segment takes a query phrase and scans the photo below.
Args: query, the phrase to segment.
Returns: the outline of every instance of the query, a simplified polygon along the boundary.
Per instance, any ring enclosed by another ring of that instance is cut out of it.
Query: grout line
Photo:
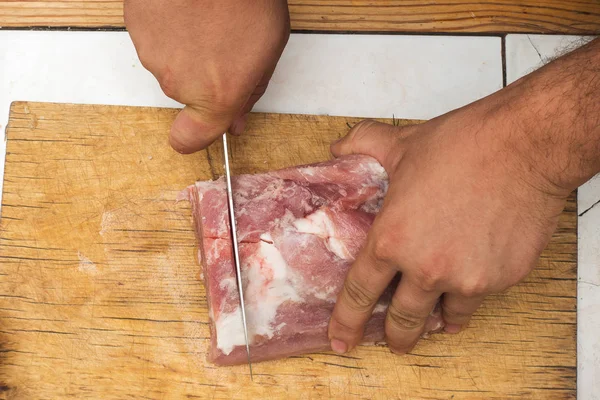
[[[0,27],[0,31],[104,31],[102,32],[111,31],[126,31],[125,27],[104,26],[90,27],[82,27],[60,26],[18,26],[14,27]]]
[[[416,36],[456,36],[479,37],[501,37],[505,35],[504,33],[494,32],[455,32],[401,31],[361,31],[343,30],[339,31],[325,30],[296,30],[292,29],[290,33],[299,34],[340,34],[363,35],[393,35]],[[93,32],[95,31],[108,32],[113,31],[117,32],[126,31],[125,27],[104,26],[88,27],[54,26],[20,26],[16,27],[0,27],[0,31],[89,31]]]
[[[322,29],[292,29],[291,32],[297,34],[344,34],[367,35],[398,35],[441,36],[505,37],[507,34],[524,35],[564,36],[566,35],[581,36],[595,36],[600,34],[596,31],[559,32],[523,31],[508,32],[504,31],[476,32],[452,31],[390,31],[380,30],[364,31],[342,30],[337,31]],[[126,26],[121,26],[100,25],[98,26],[87,26],[87,27],[73,26],[0,26],[0,31],[7,31],[11,30],[20,31],[26,30],[33,31],[126,31]]]
[[[359,31],[344,30],[342,31],[320,30],[293,30],[290,32],[297,34],[338,34],[361,35],[382,35],[405,36],[450,36],[473,37],[502,37],[505,33],[491,32],[442,32],[420,31]]]
[[[503,87],[507,87],[507,71],[506,50],[506,35],[502,35],[504,36],[501,36],[501,51],[502,73],[502,81]]]

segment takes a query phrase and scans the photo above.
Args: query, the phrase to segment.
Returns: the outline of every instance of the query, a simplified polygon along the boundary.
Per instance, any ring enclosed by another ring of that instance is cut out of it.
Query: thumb
[[[398,145],[400,141],[405,135],[402,135],[402,129],[391,125],[371,120],[364,120],[354,126],[345,137],[335,142],[331,146],[331,152],[336,157],[353,154],[362,154],[371,156],[378,160],[389,174],[393,166],[398,155]]]
[[[171,146],[177,151],[184,154],[192,153],[203,149],[207,147],[227,130],[233,120],[233,116],[225,113],[219,114],[210,114],[206,111],[201,111],[191,106],[185,106],[177,116],[172,125],[169,138]]]

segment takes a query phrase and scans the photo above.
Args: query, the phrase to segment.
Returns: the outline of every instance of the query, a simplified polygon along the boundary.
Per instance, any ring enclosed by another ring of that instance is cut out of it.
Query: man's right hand
[[[170,1],[152,0],[125,0],[125,22],[142,63],[156,78],[167,96],[185,105],[171,127],[170,143],[178,152],[189,153],[205,148],[225,131],[235,134],[243,133],[247,115],[264,92],[289,37],[290,27],[286,0],[254,0],[250,1],[228,0],[174,0]]]

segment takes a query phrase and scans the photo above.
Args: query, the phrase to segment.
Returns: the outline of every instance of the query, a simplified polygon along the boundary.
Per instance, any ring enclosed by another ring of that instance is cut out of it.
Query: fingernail
[[[241,136],[245,131],[245,126],[239,127],[238,125],[232,134],[236,136]]]
[[[343,341],[336,339],[332,339],[330,343],[333,351],[340,354],[346,353],[348,349],[348,346]]]
[[[460,332],[462,327],[461,325],[455,324],[447,324],[444,328],[444,330],[446,333],[455,334]]]
[[[238,136],[242,135],[245,131],[247,122],[249,115],[250,114],[245,114],[237,119],[232,125],[231,128],[230,133],[234,135]]]
[[[229,131],[229,133],[233,135],[238,136],[242,135],[244,133],[245,127],[242,123],[234,123]]]

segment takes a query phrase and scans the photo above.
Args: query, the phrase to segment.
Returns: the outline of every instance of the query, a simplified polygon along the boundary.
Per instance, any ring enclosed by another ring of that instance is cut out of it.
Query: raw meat
[[[328,324],[336,298],[349,268],[366,237],[367,232],[382,203],[387,187],[387,174],[375,159],[365,156],[349,156],[326,162],[255,175],[233,176],[234,203],[240,244],[241,266],[252,360],[258,361],[330,349],[327,333]],[[229,227],[225,183],[222,178],[215,181],[199,182],[187,189],[187,193],[192,204],[209,307],[211,334],[210,361],[223,366],[247,362]],[[364,342],[383,341],[383,327],[386,307],[392,294],[392,285],[379,301],[365,330]],[[434,310],[426,328],[427,332],[438,330],[443,326],[438,310]]]

